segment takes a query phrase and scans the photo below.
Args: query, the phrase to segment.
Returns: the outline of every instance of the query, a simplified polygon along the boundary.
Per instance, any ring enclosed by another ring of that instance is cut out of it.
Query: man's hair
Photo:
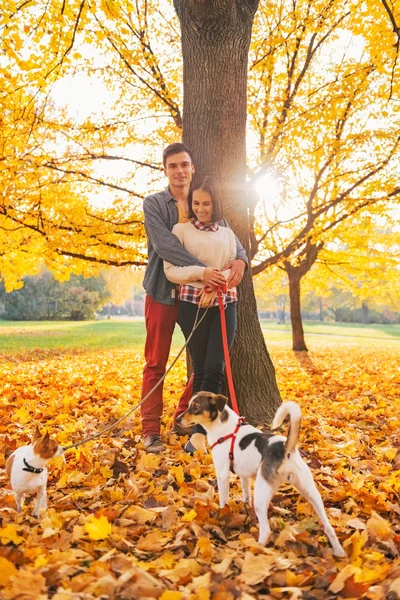
[[[212,221],[217,222],[223,219],[223,199],[220,186],[217,180],[211,176],[205,176],[195,182],[189,195],[189,216],[196,218],[192,205],[193,201],[193,192],[200,189],[210,194],[212,201],[213,212],[212,215]]]
[[[172,155],[177,154],[182,152],[186,152],[189,156],[191,160],[192,164],[194,164],[193,156],[191,151],[185,144],[178,142],[177,143],[173,143],[169,145],[164,149],[163,154],[163,166],[166,167],[166,162],[168,157]]]

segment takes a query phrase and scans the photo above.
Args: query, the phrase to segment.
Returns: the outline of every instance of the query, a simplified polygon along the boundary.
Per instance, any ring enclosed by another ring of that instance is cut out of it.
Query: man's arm
[[[208,267],[195,266],[176,266],[164,260],[164,272],[168,280],[176,284],[188,284],[195,281],[202,281],[216,286],[225,282],[223,276],[219,271],[219,270]],[[173,227],[172,232],[184,247],[184,226],[178,224]],[[231,232],[232,236],[233,238],[233,232]]]
[[[147,236],[151,242],[155,251],[161,259],[177,266],[193,266],[193,265],[205,267],[203,263],[186,251],[176,236],[169,230],[160,213],[157,202],[154,197],[147,197],[144,202],[143,207],[145,219],[145,228]]]
[[[143,207],[145,219],[145,227],[146,233],[153,246],[154,250],[162,260],[179,267],[185,267],[192,266],[205,267],[205,265],[186,250],[176,236],[168,228],[161,215],[154,197],[147,197],[144,202]],[[221,276],[219,272],[208,268],[204,268],[202,280],[206,283],[217,285],[220,283]]]

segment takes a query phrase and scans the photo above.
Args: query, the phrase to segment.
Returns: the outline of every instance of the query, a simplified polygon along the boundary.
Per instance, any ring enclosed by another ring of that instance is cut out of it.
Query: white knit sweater
[[[227,264],[236,258],[237,249],[235,237],[232,231],[228,227],[219,226],[218,231],[203,231],[196,228],[190,221],[186,223],[178,223],[172,228],[172,233],[176,235],[186,250],[201,261],[208,267],[220,270]],[[190,284],[199,288],[204,288],[205,284],[203,282],[204,267],[196,266],[188,266],[182,267],[176,266],[164,261],[164,271],[168,280],[177,284]],[[230,273],[230,269],[221,272],[228,279]]]

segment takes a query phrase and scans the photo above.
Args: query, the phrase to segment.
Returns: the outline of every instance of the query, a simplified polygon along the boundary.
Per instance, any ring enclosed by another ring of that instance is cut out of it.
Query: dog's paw
[[[341,547],[343,546],[333,547],[333,553],[335,557],[340,558],[347,558],[347,554],[343,548]]]

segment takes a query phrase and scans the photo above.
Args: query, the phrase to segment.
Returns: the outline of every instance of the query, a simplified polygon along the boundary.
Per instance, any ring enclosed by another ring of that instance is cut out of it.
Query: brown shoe
[[[166,451],[166,446],[162,442],[160,436],[157,434],[151,434],[144,437],[144,445],[147,453],[153,453],[157,454]]]

